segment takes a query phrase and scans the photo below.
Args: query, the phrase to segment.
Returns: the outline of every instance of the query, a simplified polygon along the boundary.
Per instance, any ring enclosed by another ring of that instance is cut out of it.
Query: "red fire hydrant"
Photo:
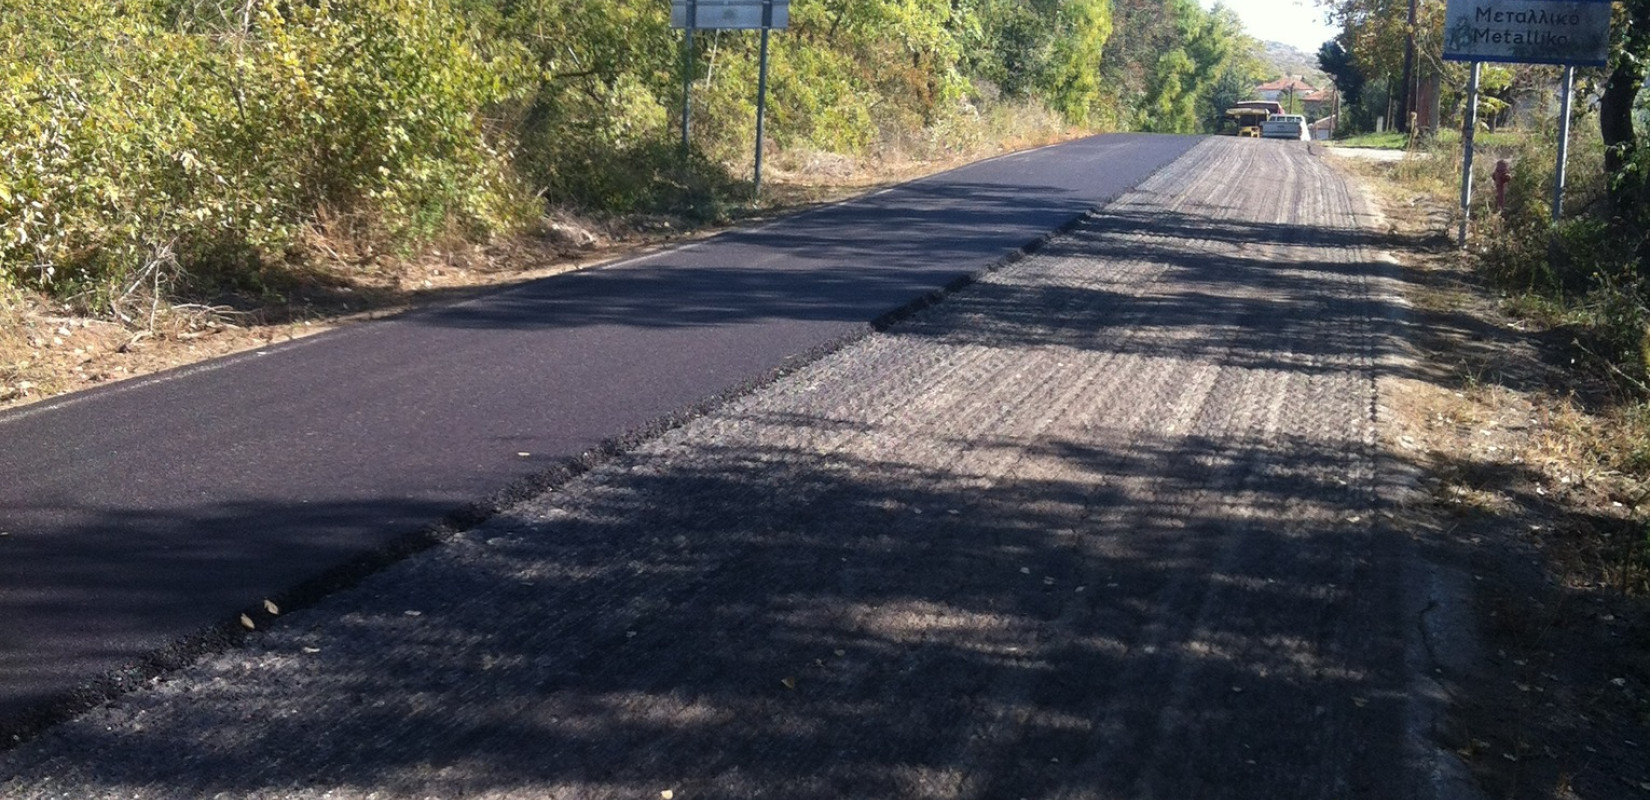
[[[1496,209],[1498,214],[1504,213],[1505,193],[1507,184],[1512,180],[1509,163],[1503,159],[1497,162],[1492,177],[1495,184],[1496,198]]]

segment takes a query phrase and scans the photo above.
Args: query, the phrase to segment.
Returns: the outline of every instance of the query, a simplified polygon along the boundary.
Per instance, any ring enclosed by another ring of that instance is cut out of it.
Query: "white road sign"
[[[768,28],[783,29],[788,27],[788,14],[789,0],[679,0],[672,0],[671,13],[671,27],[676,28],[717,29],[757,29]]]
[[[1444,58],[1450,60],[1556,64],[1574,66],[1604,66],[1608,60],[1612,4],[1610,0],[1448,0],[1444,36]]]

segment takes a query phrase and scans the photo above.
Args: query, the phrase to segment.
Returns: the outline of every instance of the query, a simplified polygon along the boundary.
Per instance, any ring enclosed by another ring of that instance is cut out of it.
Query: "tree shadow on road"
[[[788,320],[867,323],[920,297],[977,274],[1043,234],[1077,219],[1088,203],[1068,190],[1047,186],[1004,186],[985,182],[902,185],[896,192],[787,219],[783,225],[723,233],[707,244],[677,249],[641,260],[532,282],[456,305],[422,310],[409,315],[408,321],[421,326],[494,329],[566,329],[599,326],[652,329]]]
[[[928,795],[1388,796],[1405,707],[1392,544],[1372,524],[1368,490],[1334,480],[1324,465],[1358,461],[1342,447],[1311,441],[1266,442],[1149,435],[1124,450],[1081,441],[967,440],[950,446],[1011,451],[1045,468],[1044,477],[997,479],[890,458],[858,459],[803,448],[699,447],[687,458],[628,455],[553,495],[496,518],[434,554],[403,563],[247,641],[10,754],[6,767],[100,790],[186,795],[311,792],[605,796],[747,796],[775,790],[801,797]],[[749,419],[750,425],[816,426],[816,419]]]

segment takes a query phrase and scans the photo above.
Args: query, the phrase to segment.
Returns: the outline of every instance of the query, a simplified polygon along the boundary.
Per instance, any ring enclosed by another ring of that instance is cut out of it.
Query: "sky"
[[[1322,44],[1338,32],[1324,22],[1324,11],[1312,0],[1222,0],[1223,4],[1235,11],[1242,20],[1249,35],[1262,41],[1276,41],[1291,45],[1308,53],[1316,53]],[[1201,0],[1204,7],[1213,7],[1215,0]]]

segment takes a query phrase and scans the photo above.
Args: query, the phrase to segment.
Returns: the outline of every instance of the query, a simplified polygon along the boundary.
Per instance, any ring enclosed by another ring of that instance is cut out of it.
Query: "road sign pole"
[[[682,75],[681,143],[684,162],[691,156],[691,88],[694,76],[694,49],[697,30],[701,28],[714,31],[761,29],[761,39],[753,197],[760,194],[765,120],[765,102],[770,33],[773,28],[788,28],[790,0],[671,0],[670,25],[684,29]],[[706,13],[702,20],[698,14],[701,10]]]
[[[683,89],[681,124],[681,144],[684,161],[690,152],[690,115],[691,103],[690,98],[692,75],[694,38],[697,19],[697,0],[687,0],[686,9],[686,24],[684,28]]]
[[[758,102],[756,113],[756,134],[754,168],[753,199],[759,199],[762,179],[763,147],[765,124],[765,99],[767,84],[770,28],[765,26],[761,30],[759,66]],[[771,0],[765,4],[765,15],[771,15]],[[771,21],[771,16],[766,16],[764,22]]]
[[[1573,93],[1574,66],[1566,66],[1562,77],[1561,117],[1559,123],[1558,151],[1551,210],[1551,219],[1553,224],[1557,224],[1561,218],[1563,207],[1563,196],[1566,180],[1567,156]]]
[[[1473,61],[1471,67],[1468,86],[1468,94],[1463,123],[1463,160],[1461,194],[1460,199],[1461,217],[1458,236],[1458,247],[1465,247],[1470,216],[1473,182],[1474,143],[1477,124],[1477,110],[1480,86],[1481,62]]]

